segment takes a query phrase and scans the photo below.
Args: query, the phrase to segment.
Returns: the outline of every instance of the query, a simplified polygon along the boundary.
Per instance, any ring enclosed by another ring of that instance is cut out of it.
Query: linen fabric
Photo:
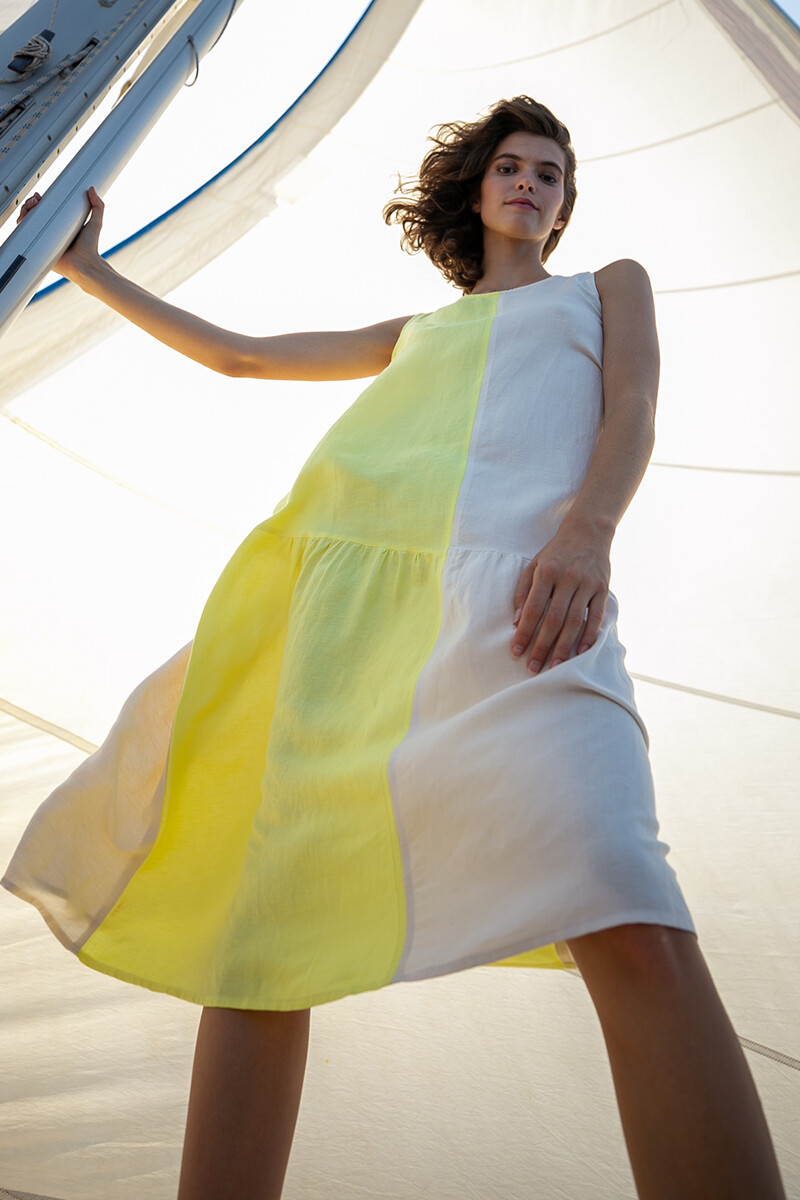
[[[610,593],[599,637],[590,650],[534,677],[510,652],[514,591],[524,565],[553,537],[583,482],[603,423],[602,311],[593,276],[587,272],[498,293],[469,296],[406,323],[390,364],[323,438],[275,515],[252,531],[223,572],[204,610],[194,643],[144,682],[127,703],[107,740],[36,813],[2,883],[39,907],[56,935],[88,965],[120,978],[208,1005],[284,1010],[305,1007],[352,993],[490,963],[571,968],[568,939],[621,923],[648,922],[695,930],[658,832],[645,732],[616,630],[617,600]]]

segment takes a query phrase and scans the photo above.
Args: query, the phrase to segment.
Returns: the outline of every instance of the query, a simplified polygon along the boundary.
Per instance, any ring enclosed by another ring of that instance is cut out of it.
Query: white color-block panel
[[[447,314],[460,313],[468,328],[479,311],[490,324],[487,357],[441,583],[441,623],[438,641],[417,682],[409,733],[390,758],[389,779],[405,869],[408,930],[397,978],[411,979],[498,959],[614,925],[643,922],[693,928],[658,832],[646,743],[616,631],[617,599],[608,599],[599,636],[589,650],[578,656],[579,631],[567,661],[532,677],[523,658],[512,657],[514,596],[524,567],[556,533],[584,480],[600,429],[603,402],[601,306],[591,273],[566,279],[555,277],[498,295],[465,297]],[[424,322],[436,326],[436,313]]]

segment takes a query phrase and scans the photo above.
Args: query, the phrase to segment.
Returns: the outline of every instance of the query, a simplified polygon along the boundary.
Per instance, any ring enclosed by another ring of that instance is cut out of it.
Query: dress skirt
[[[311,455],[285,502],[236,551],[208,600],[194,642],[138,687],[105,742],[36,812],[2,883],[40,909],[56,935],[88,965],[120,978],[207,1005],[288,1011],[352,993],[490,963],[571,968],[567,940],[609,926],[643,921],[695,931],[658,830],[644,727],[616,632],[617,602],[610,594],[598,639],[588,651],[534,677],[510,652],[514,593],[522,568],[553,537],[585,478],[602,423],[602,313],[592,274],[586,273],[462,299],[405,325],[390,365],[336,423]]]

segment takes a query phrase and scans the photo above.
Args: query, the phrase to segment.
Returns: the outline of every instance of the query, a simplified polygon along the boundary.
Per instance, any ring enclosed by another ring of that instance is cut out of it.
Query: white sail
[[[579,159],[578,206],[549,269],[565,275],[629,255],[644,262],[655,286],[663,364],[654,461],[614,540],[612,586],[620,601],[620,632],[650,737],[661,827],[713,970],[760,1089],[790,1196],[800,1191],[800,1007],[800,908],[797,799],[800,655],[794,613],[800,567],[796,522],[800,468],[795,342],[800,283],[800,241],[795,196],[800,163],[798,31],[766,0],[529,0],[424,0],[409,29],[358,101],[284,182],[273,214],[175,292],[175,302],[247,332],[353,325],[432,308],[454,297],[425,262],[405,259],[379,217],[396,172],[414,170],[432,124],[470,116],[502,95],[526,92],[546,102],[571,128]],[[209,585],[236,540],[280,498],[301,458],[362,384],[294,385],[214,378],[127,328],[12,401],[0,421],[4,586],[0,593],[0,694],[5,702],[0,838],[9,852],[34,806],[103,733],[133,684],[188,639]],[[286,1200],[336,1200],[356,1194],[460,1200],[466,1195],[611,1200],[634,1197],[597,1019],[581,982],[554,973],[485,969],[341,1001],[314,1013],[308,1078],[286,1188]],[[196,1011],[98,976],[73,963],[26,907],[0,894],[4,979],[0,1000],[4,1063],[0,1092],[13,1138],[0,1133],[5,1185],[71,1200],[165,1200],[174,1195]],[[136,179],[133,161],[129,187],[146,204],[153,169]],[[255,200],[234,188],[218,219]]]

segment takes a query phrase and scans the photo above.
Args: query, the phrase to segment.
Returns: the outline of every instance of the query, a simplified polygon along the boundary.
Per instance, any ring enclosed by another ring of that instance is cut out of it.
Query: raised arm
[[[254,337],[229,331],[170,304],[119,274],[100,255],[98,249],[104,206],[93,187],[88,194],[91,210],[89,220],[54,269],[164,344],[218,372],[229,376],[295,380],[338,380],[373,376],[387,366],[399,335],[409,316],[398,318],[357,330],[284,334],[271,337]],[[22,204],[20,220],[41,200],[37,193]]]

